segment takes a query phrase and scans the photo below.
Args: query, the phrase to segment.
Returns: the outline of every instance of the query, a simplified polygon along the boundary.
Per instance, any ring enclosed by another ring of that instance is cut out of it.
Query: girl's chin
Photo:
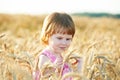
[[[61,53],[65,52],[65,50],[60,50],[57,52]]]
[[[63,48],[65,49],[61,48],[57,48],[59,49],[55,49],[53,50],[57,53],[62,53],[66,51],[68,49]]]

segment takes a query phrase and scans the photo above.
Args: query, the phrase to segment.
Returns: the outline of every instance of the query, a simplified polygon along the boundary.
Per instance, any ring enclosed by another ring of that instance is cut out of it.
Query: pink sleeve
[[[64,64],[62,75],[62,76],[70,72],[71,72],[71,70],[69,66],[67,65],[69,64]],[[70,77],[68,78],[64,79],[66,80],[72,80],[72,78]]]

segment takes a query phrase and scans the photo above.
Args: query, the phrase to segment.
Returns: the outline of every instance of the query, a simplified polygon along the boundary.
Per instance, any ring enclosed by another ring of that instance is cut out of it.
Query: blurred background
[[[49,13],[57,11],[61,11],[69,13],[87,13],[85,12],[90,13],[103,13],[118,14],[120,13],[119,5],[120,1],[118,0],[69,0],[71,1],[67,0],[51,0],[53,1],[47,0],[27,0],[23,1],[17,0],[0,0],[0,13],[17,14],[17,13],[20,14],[38,14],[38,15],[40,14]]]

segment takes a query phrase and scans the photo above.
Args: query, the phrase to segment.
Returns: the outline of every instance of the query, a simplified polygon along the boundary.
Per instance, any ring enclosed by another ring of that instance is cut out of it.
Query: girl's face
[[[63,52],[69,48],[67,47],[69,47],[72,40],[72,35],[67,34],[55,33],[57,34],[53,34],[53,35],[49,37],[48,45],[51,50],[55,53],[59,53],[58,54]]]

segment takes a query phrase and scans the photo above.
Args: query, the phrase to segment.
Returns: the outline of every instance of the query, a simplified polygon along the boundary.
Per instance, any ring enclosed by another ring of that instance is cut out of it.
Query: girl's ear
[[[47,44],[49,44],[49,41],[52,35],[48,34],[50,35],[47,35]]]

